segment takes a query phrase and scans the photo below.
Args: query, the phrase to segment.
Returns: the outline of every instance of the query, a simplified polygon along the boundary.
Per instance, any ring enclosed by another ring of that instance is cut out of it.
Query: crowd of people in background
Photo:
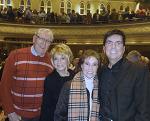
[[[112,10],[107,10],[104,8],[101,10],[97,9],[95,13],[92,16],[92,14],[89,10],[86,15],[82,15],[77,12],[74,10],[73,10],[69,13],[67,13],[63,12],[59,14],[49,10],[47,12],[43,9],[39,10],[41,11],[35,10],[37,9],[31,10],[29,7],[25,9],[27,10],[23,10],[20,8],[12,8],[12,6],[8,6],[10,7],[2,9],[0,11],[0,20],[4,22],[26,23],[35,24],[92,24],[109,23],[113,23],[131,21],[145,21],[150,20],[150,11],[148,8],[144,9],[140,9],[136,11],[132,10],[128,7],[125,8],[125,10],[121,9],[120,10],[116,10],[115,8],[110,9]]]
[[[144,56],[139,52],[137,50],[133,50],[129,52],[126,57],[127,57],[128,60],[134,63],[141,63],[145,64],[149,66],[150,62],[149,58]]]

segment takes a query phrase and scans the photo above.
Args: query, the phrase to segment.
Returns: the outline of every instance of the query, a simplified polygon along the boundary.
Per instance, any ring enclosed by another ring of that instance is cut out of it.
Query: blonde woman
[[[40,121],[53,121],[55,108],[58,100],[60,91],[64,83],[72,79],[74,75],[73,70],[72,72],[69,68],[68,70],[69,66],[69,65],[72,60],[73,56],[71,51],[69,47],[67,45],[63,44],[58,44],[52,49],[50,55],[51,53],[51,61],[54,67],[54,71],[50,74],[49,74],[45,80],[44,87],[43,101],[41,109],[41,112]]]
[[[73,79],[74,80],[69,81],[66,83],[64,85],[60,94],[60,95],[56,108],[55,112],[54,121],[98,121],[99,108],[98,93],[98,86],[97,71],[98,67],[100,64],[99,57],[98,53],[93,50],[86,50],[82,56],[80,60],[81,60],[81,71],[77,73]]]

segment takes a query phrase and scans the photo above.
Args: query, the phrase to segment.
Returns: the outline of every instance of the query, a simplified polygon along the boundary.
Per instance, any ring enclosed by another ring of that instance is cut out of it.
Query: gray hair
[[[50,29],[44,28],[39,28],[37,32],[35,32],[35,35],[46,34],[50,37],[48,38],[53,41],[54,37],[53,38],[53,33]]]

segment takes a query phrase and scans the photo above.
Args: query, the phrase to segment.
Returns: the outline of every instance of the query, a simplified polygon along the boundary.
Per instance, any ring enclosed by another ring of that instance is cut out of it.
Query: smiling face
[[[82,65],[81,66],[82,71],[84,76],[85,76],[90,79],[95,77],[96,73],[97,73],[98,65],[98,61],[95,57],[91,56],[86,58],[85,59]]]
[[[114,64],[120,60],[122,58],[125,51],[125,45],[124,47],[122,36],[117,34],[116,34],[109,36],[106,40],[105,45],[103,47],[104,52],[108,58],[110,63],[113,64]]]
[[[35,50],[39,56],[44,56],[46,52],[51,44],[53,40],[53,35],[51,31],[47,29],[39,29],[38,33],[33,36],[33,45]]]
[[[66,72],[68,68],[69,61],[67,55],[60,53],[56,53],[54,56],[52,61],[55,68],[58,72]]]

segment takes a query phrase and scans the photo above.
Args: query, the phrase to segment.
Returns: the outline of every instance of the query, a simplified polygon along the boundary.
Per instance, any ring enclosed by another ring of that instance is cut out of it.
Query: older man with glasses
[[[50,29],[40,28],[35,34],[33,37],[33,45],[30,47],[18,49],[11,52],[6,60],[6,62],[3,73],[2,77],[1,88],[3,91],[1,95],[3,98],[2,97],[2,102],[4,110],[8,115],[9,121],[39,121],[40,109],[42,100],[43,92],[43,86],[45,78],[48,74],[52,72],[53,68],[50,59],[49,55],[47,51],[53,40],[53,34],[51,30]]]
[[[122,31],[118,30],[113,30],[108,32],[107,32],[104,37],[103,46],[103,50],[106,55],[108,59],[108,65],[104,66],[98,73],[99,79],[99,89],[100,111],[100,118],[99,116],[100,121],[150,121],[150,73],[147,66],[134,64],[123,57],[125,50],[125,39],[126,39],[125,35]]]

